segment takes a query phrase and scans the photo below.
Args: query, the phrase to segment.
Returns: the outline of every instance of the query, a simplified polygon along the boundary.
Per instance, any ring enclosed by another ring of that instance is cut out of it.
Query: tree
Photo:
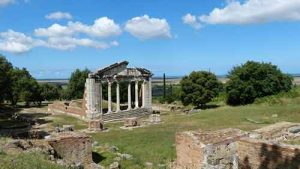
[[[82,99],[83,97],[85,86],[86,78],[88,78],[88,74],[91,72],[87,69],[86,69],[82,71],[78,69],[76,69],[72,74],[68,85],[67,87],[68,99]]]
[[[29,106],[31,102],[34,102],[40,104],[42,100],[40,87],[39,86],[37,82],[30,74],[25,68],[21,69],[17,68],[13,68],[9,73],[9,83],[8,98],[10,101],[12,105],[16,105],[18,101],[25,101],[26,105]]]
[[[43,99],[43,100],[52,101],[60,98],[60,94],[61,88],[59,86],[46,83],[40,85],[41,89],[41,95]]]
[[[249,104],[254,102],[256,98],[277,94],[277,93],[289,91],[292,87],[292,78],[288,75],[282,73],[280,69],[276,66],[269,63],[264,63],[249,61],[239,66],[235,67],[230,71],[228,76],[229,80],[227,83],[226,87],[227,103],[231,105],[242,105]]]
[[[194,104],[192,105],[203,107],[206,103],[210,102],[213,98],[217,96],[221,87],[221,83],[218,81],[216,76],[212,73],[205,71],[194,71],[188,76],[184,76],[180,83],[182,92],[181,97],[181,102],[185,105]]]
[[[165,102],[166,96],[166,77],[164,72],[163,77],[163,98]]]
[[[6,96],[7,98],[7,93],[9,89],[9,73],[12,69],[13,68],[11,63],[6,60],[1,54],[0,57],[0,104],[5,98]]]

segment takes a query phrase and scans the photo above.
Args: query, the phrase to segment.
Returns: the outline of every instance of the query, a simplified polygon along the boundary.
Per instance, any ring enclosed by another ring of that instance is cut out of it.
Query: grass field
[[[104,124],[110,131],[91,134],[94,141],[96,141],[101,145],[106,145],[117,146],[120,150],[121,153],[127,153],[133,155],[133,160],[121,161],[122,168],[135,169],[144,168],[144,165],[147,161],[153,163],[154,168],[163,168],[158,165],[160,164],[166,164],[175,159],[175,138],[176,132],[199,129],[206,130],[213,130],[225,128],[238,128],[246,131],[256,129],[271,124],[282,121],[296,122],[300,122],[300,88],[296,88],[292,93],[282,94],[262,99],[251,105],[235,107],[227,106],[222,102],[222,99],[217,99],[213,104],[219,105],[219,107],[211,109],[204,110],[188,115],[182,113],[168,112],[161,112],[162,123],[155,125],[151,125],[131,130],[124,130],[119,128],[124,124],[120,123],[112,123]],[[76,129],[82,129],[86,127],[85,123],[75,118],[64,115],[56,115],[51,117],[50,124],[52,126],[67,124],[74,124]],[[102,157],[101,165],[107,165],[114,161],[115,155],[106,151],[98,150],[93,150],[98,152]],[[300,144],[300,141],[289,142],[295,144]],[[272,116],[276,113],[277,117]],[[2,163],[1,158],[0,163]]]

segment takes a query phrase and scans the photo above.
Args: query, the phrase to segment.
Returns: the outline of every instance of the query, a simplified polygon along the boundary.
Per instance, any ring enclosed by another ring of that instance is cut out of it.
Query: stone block
[[[88,125],[89,123],[89,130],[92,131],[97,131],[105,129],[104,128],[104,124],[102,120],[100,119],[96,119],[98,120],[89,120]]]
[[[63,127],[63,131],[74,131],[74,125],[63,125],[62,129]]]
[[[71,132],[64,132],[60,133],[52,134],[50,138],[46,140],[50,146],[54,149],[56,158],[62,159],[63,162],[67,165],[81,164],[85,165],[89,165],[93,162],[92,159],[92,142],[90,136],[87,135],[83,133]]]
[[[135,117],[131,118],[125,118],[124,121],[124,126],[127,127],[133,127],[140,126],[140,122],[139,118]]]
[[[268,169],[300,169],[300,146],[296,146],[288,145],[277,144],[264,140],[258,139],[254,139],[245,137],[240,139],[237,143],[237,147],[239,159],[238,160],[239,164],[239,168],[244,169],[263,169],[261,168]]]
[[[151,114],[149,117],[150,124],[151,123],[160,123],[161,121],[160,114]]]
[[[245,135],[243,132],[237,129],[226,129],[222,130],[210,132],[199,131],[178,133],[176,136],[176,150],[177,158],[175,166],[179,169],[184,168],[194,169],[207,168],[219,168],[217,169],[237,168],[238,165],[237,160],[236,140],[237,140]]]

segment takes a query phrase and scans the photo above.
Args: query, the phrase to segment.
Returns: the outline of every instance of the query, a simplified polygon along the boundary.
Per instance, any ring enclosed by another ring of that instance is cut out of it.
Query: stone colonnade
[[[112,83],[116,81],[116,113],[120,113],[122,112],[120,108],[120,88],[119,81],[117,80],[98,81],[94,78],[87,78],[86,81],[86,94],[85,98],[86,98],[87,117],[90,119],[95,119],[100,118],[103,113],[103,107],[102,102],[103,98],[102,89],[102,84],[106,82],[107,82],[108,86],[108,109],[107,113],[114,113],[112,110]],[[146,79],[130,80],[129,79],[128,88],[128,108],[124,111],[128,111],[132,110],[131,104],[132,104],[131,100],[132,96],[131,95],[131,90],[132,86],[131,83],[133,80],[135,83],[134,87],[135,89],[135,99],[134,101],[135,105],[134,109],[144,108],[149,109],[151,109],[152,105],[152,93],[151,78]],[[138,93],[139,89],[138,89],[140,80],[141,81],[143,81],[142,86],[142,105],[143,106],[139,107],[139,98]]]

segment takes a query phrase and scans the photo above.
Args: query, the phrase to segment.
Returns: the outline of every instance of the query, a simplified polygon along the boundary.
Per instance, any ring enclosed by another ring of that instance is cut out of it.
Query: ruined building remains
[[[56,112],[65,113],[73,115],[78,116],[88,121],[92,121],[99,120],[104,121],[121,120],[125,118],[135,117],[139,117],[153,113],[152,112],[152,101],[151,82],[151,78],[153,75],[149,70],[142,68],[127,68],[128,64],[127,60],[122,62],[116,63],[104,68],[89,74],[89,76],[86,80],[84,96],[81,107],[75,106],[74,107],[75,103],[71,102],[66,104],[67,103],[60,103],[58,102],[48,106],[49,108],[49,112],[55,113]],[[120,82],[126,82],[127,85],[128,97],[126,110],[121,108],[120,99]],[[103,102],[103,86],[107,87],[107,108]],[[112,99],[112,90],[116,90],[115,91],[117,97]],[[116,100],[116,104],[112,102],[113,99]],[[132,89],[134,90],[134,94],[132,96]],[[113,111],[113,107],[115,108]]]

